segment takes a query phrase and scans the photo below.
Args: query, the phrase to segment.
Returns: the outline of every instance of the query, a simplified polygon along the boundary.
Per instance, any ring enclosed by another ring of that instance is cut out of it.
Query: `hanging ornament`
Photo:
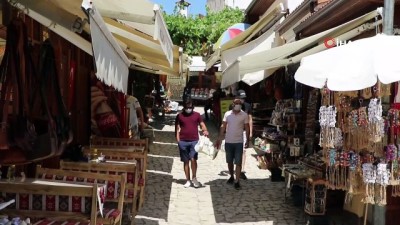
[[[385,163],[379,163],[376,168],[376,184],[378,184],[379,194],[379,196],[377,196],[376,203],[379,205],[385,205],[387,204],[386,197],[386,189],[388,184],[389,186],[389,182],[390,172],[388,168],[387,170],[387,164]]]
[[[339,142],[340,144],[341,137],[337,137],[336,124],[336,122],[337,110],[335,106],[322,106],[320,107],[319,116],[319,121],[321,128],[320,138],[319,145],[324,148],[335,148],[335,144]]]
[[[375,98],[371,99],[368,108],[368,124],[370,136],[370,140],[376,143],[381,141],[385,134],[384,129],[384,120],[382,116],[382,111],[383,113],[381,102],[379,99]]]
[[[372,163],[365,163],[362,165],[363,179],[363,180],[365,184],[365,194],[364,203],[375,204],[375,193],[374,186],[376,179],[376,171]]]

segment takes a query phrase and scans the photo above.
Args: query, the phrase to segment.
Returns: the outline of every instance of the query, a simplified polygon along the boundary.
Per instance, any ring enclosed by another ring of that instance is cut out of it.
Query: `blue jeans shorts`
[[[240,166],[241,165],[242,165],[243,146],[243,143],[225,143],[226,162],[229,163],[233,163]]]
[[[179,141],[178,144],[180,154],[180,158],[182,162],[186,162],[192,159],[198,160],[198,154],[195,150],[195,145],[199,142],[197,141]]]

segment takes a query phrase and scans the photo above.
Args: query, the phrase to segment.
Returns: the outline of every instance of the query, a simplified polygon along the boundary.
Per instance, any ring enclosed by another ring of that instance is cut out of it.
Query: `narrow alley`
[[[247,159],[246,172],[248,179],[241,181],[242,189],[236,190],[226,183],[228,176],[225,160],[225,153],[221,151],[214,161],[203,154],[199,155],[198,166],[198,180],[202,184],[202,188],[183,188],[184,180],[183,165],[179,158],[179,154],[174,136],[174,115],[167,115],[165,120],[152,122],[155,129],[155,142],[150,148],[148,168],[147,173],[148,179],[146,189],[146,197],[144,206],[135,219],[136,225],[149,224],[156,225],[160,224],[181,225],[191,224],[195,225],[222,224],[269,224],[273,225],[296,224],[305,224],[304,214],[301,207],[295,207],[288,197],[285,203],[284,190],[284,182],[271,182],[269,178],[270,174],[269,170],[260,170],[257,165],[257,160],[252,155],[255,151],[247,151]],[[217,126],[211,121],[207,121],[207,125],[212,141],[215,141],[217,133]],[[195,108],[201,114],[201,108]]]

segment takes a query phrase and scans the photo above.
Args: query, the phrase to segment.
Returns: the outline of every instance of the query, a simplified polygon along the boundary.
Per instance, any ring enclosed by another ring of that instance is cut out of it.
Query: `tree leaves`
[[[208,8],[206,16],[201,15],[189,16],[187,18],[175,11],[175,13],[170,15],[165,14],[164,17],[173,43],[183,48],[184,53],[191,55],[201,55],[204,46],[209,46],[215,43],[224,31],[233,24],[241,22],[244,20],[244,14],[241,10],[228,7],[219,12],[210,12]]]

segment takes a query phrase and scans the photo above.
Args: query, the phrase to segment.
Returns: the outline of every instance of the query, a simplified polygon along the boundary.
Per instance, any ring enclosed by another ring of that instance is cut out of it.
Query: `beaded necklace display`
[[[352,198],[354,193],[357,192],[353,189],[358,189],[357,180],[356,175],[357,169],[359,166],[359,155],[353,151],[349,151],[347,154],[348,166],[349,173],[348,178],[348,190],[346,194],[345,201],[346,203],[350,202]]]
[[[379,163],[376,167],[376,183],[378,187],[379,191],[379,195],[377,197],[376,195],[375,203],[379,205],[385,205],[387,204],[386,197],[386,189],[388,184],[389,186],[389,181],[390,173],[389,169],[387,167],[387,163]]]
[[[346,141],[345,146],[346,149],[351,149],[360,150],[368,148],[369,144],[368,125],[368,118],[366,110],[366,107],[361,107],[361,108],[350,111],[350,112],[347,118],[348,119],[349,129],[350,131],[346,137]]]
[[[329,160],[329,165],[327,168],[326,172],[327,186],[331,189],[348,190],[349,183],[348,176],[348,169],[350,165],[350,159],[348,153],[345,151],[338,151],[334,148],[329,150],[328,154]]]
[[[333,148],[335,147],[335,143],[340,143],[340,140],[335,140],[338,138],[343,138],[341,137],[337,137],[336,127],[336,118],[337,110],[335,106],[321,106],[319,112],[319,122],[321,127],[321,131],[319,145],[323,148]]]
[[[385,134],[384,129],[384,120],[382,116],[382,111],[383,113],[381,102],[379,99],[375,98],[371,99],[368,107],[368,124],[369,132],[372,142],[376,143],[377,142],[381,142]]]
[[[393,144],[389,144],[391,145],[386,146],[386,162],[390,162],[390,166],[391,170],[389,184],[392,185],[392,191],[391,195],[394,197],[400,197],[400,185],[399,168],[399,164],[398,162],[400,158],[400,152],[398,148]]]
[[[373,164],[371,163],[365,163],[362,165],[363,179],[363,180],[365,184],[365,197],[363,200],[364,203],[368,203],[373,204],[375,203],[375,191],[374,186],[376,179],[376,171]]]

